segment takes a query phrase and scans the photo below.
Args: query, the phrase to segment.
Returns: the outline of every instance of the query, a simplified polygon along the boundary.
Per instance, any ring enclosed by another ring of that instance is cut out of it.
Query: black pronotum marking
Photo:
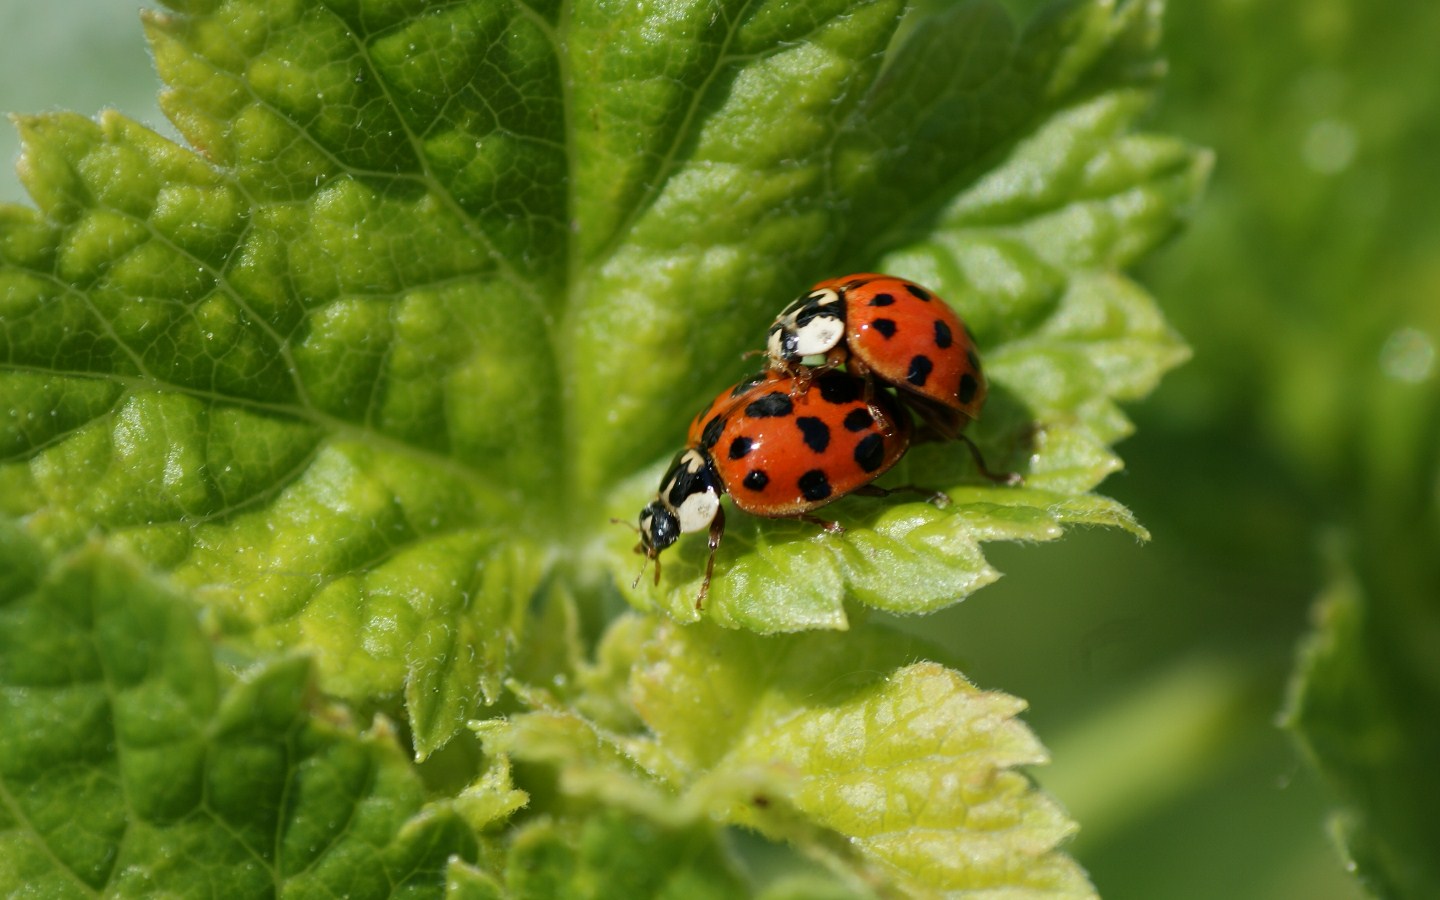
[[[721,436],[725,423],[724,416],[716,416],[708,421],[703,428],[701,439],[701,447],[707,450],[715,446]]]
[[[855,378],[836,373],[828,373],[817,380],[816,384],[822,397],[826,402],[837,405],[852,403],[861,397],[862,387],[862,382]]]
[[[886,293],[880,293],[871,298],[867,305],[874,307],[882,307],[892,305],[895,301],[893,295]]]
[[[754,443],[752,439],[744,436],[740,436],[735,438],[731,443],[728,450],[728,457],[732,460],[738,460],[749,454],[753,448]]]
[[[953,336],[951,330],[945,322],[938,319],[934,321],[935,339],[935,343],[937,347],[942,349],[949,348],[953,342]]]
[[[822,306],[823,305],[809,305],[800,311],[795,320],[795,329],[802,329],[812,321],[818,318],[823,317],[842,319],[840,313],[841,307],[834,304]]]
[[[919,286],[912,283],[907,283],[906,288],[916,298],[924,302],[929,302],[932,295],[927,291]]]
[[[811,502],[822,500],[830,496],[833,491],[824,470],[814,469],[805,473],[798,479],[797,484],[805,498]]]
[[[743,486],[749,490],[757,492],[763,491],[769,482],[768,475],[762,470],[757,469],[749,471],[742,482]]]
[[[805,444],[817,453],[824,453],[830,441],[830,429],[820,418],[808,417],[798,417],[795,421],[802,435]]]
[[[897,332],[897,325],[893,320],[884,318],[874,320],[870,326],[876,331],[880,333],[888,340]]]
[[[789,415],[793,410],[793,404],[787,393],[778,391],[770,393],[746,406],[745,415],[751,418],[757,418],[776,417]]]
[[[844,420],[844,426],[848,431],[855,432],[862,431],[874,425],[874,419],[868,409],[862,408],[857,408],[848,413]]]
[[[856,445],[853,455],[857,464],[867,473],[874,472],[883,464],[885,455],[884,438],[878,433],[871,433],[864,438]]]
[[[933,363],[927,356],[920,354],[912,358],[906,379],[909,383],[918,387],[924,386],[933,368]]]
[[[714,481],[708,465],[692,468],[682,465],[677,465],[672,470],[672,476],[667,493],[667,499],[671,508],[678,509],[687,497],[713,489]]]
[[[959,393],[959,399],[962,404],[967,404],[971,402],[976,395],[979,385],[977,380],[971,373],[965,373],[960,380]]]

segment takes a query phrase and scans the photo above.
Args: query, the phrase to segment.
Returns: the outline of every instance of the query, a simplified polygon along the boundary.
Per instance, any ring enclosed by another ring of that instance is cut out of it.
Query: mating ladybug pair
[[[737,508],[757,516],[801,518],[838,533],[842,526],[811,515],[812,511],[847,494],[888,495],[871,483],[898,462],[910,445],[913,429],[908,411],[914,410],[935,437],[965,441],[985,476],[1007,483],[1019,482],[1018,475],[990,475],[973,444],[959,432],[978,415],[988,390],[973,343],[961,320],[945,302],[917,284],[895,277],[866,273],[823,281],[788,306],[772,324],[767,343],[768,370],[720,394],[691,424],[686,446],[664,475],[658,495],[640,512],[638,553],[655,562],[656,583],[661,575],[658,555],[682,534],[709,530],[709,556],[696,607],[703,605],[724,528],[721,494],[729,493]],[[944,501],[944,495],[931,491],[933,500]]]

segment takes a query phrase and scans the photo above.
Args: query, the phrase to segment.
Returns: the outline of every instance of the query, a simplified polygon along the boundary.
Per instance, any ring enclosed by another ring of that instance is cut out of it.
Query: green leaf
[[[493,362],[485,358],[459,384],[437,389],[437,375],[475,355],[485,323],[462,308],[469,288],[415,285],[415,273],[396,272],[394,263],[417,256],[440,266],[444,222],[399,219],[368,205],[375,197],[352,181],[341,180],[303,216],[291,204],[247,209],[239,186],[185,152],[112,115],[97,125],[70,115],[26,121],[28,181],[47,218],[13,208],[6,210],[3,391],[20,401],[5,439],[13,461],[0,471],[8,513],[28,515],[32,530],[63,547],[97,528],[171,570],[215,609],[228,631],[262,647],[305,646],[318,651],[327,690],[356,699],[405,692],[412,700],[417,747],[423,755],[446,741],[483,699],[494,700],[518,616],[541,565],[521,535],[500,535],[480,522],[502,493],[462,459],[498,438],[479,426],[447,438],[446,391],[460,391]],[[430,251],[378,249],[385,240],[434,244]],[[391,261],[384,273],[351,267],[378,254]],[[48,402],[57,410],[48,421],[39,413]]]
[[[0,891],[56,897],[256,894],[280,890],[292,895],[439,896],[448,858],[475,860],[480,842],[472,826],[507,814],[517,803],[502,770],[452,800],[429,804],[405,755],[383,720],[362,735],[336,710],[317,706],[309,663],[283,656],[233,672],[219,663],[190,606],[135,565],[93,544],[52,560],[9,522],[0,525],[0,706]]]
[[[1434,713],[1440,703],[1428,647],[1416,643],[1413,630],[1420,624],[1434,626],[1434,613],[1401,626],[1413,633],[1397,634],[1396,602],[1372,598],[1356,573],[1343,568],[1335,574],[1315,608],[1316,629],[1301,650],[1285,720],[1339,796],[1341,803],[1330,823],[1351,867],[1376,896],[1399,898],[1429,897],[1440,880],[1440,868],[1433,850],[1440,838],[1433,814],[1433,798],[1440,793],[1440,779],[1433,763],[1440,751],[1440,732]]]
[[[854,498],[835,507],[846,535],[817,537],[800,523],[734,516],[706,613],[721,624],[768,632],[847,628],[846,600],[907,614],[937,610],[998,577],[979,551],[984,540],[1051,540],[1073,523],[1143,530],[1120,504],[1089,492],[1120,463],[1109,448],[1129,430],[1115,402],[1140,397],[1185,353],[1145,294],[1121,272],[1174,228],[1203,179],[1206,157],[1181,144],[1132,132],[1154,74],[1155,4],[1066,3],[1021,32],[988,0],[906,22],[902,0],[638,3],[175,0],[145,19],[168,113],[190,147],[176,146],[116,114],[24,117],[21,174],[36,208],[0,207],[0,398],[0,511],[24,523],[13,544],[18,592],[44,594],[50,557],[131,573],[112,582],[164,598],[166,630],[132,629],[109,665],[164,680],[149,656],[176,641],[185,722],[190,773],[237,743],[206,722],[270,708],[255,693],[291,696],[282,733],[298,765],[341,744],[348,768],[318,766],[319,799],[392,789],[403,796],[368,817],[304,815],[283,838],[337,855],[289,869],[288,845],[271,847],[268,866],[307,892],[353,893],[414,878],[458,896],[596,890],[619,879],[614,860],[688,860],[724,893],[735,883],[714,817],[791,839],[862,895],[873,878],[914,890],[989,884],[1068,896],[1090,892],[1079,869],[1052,849],[1072,826],[1013,769],[1043,758],[1009,698],[978,692],[955,672],[914,662],[884,633],[765,641],[707,630],[685,635],[623,620],[592,668],[579,661],[637,562],[607,516],[633,517],[676,448],[690,411],[743,371],[779,307],[816,277],[881,267],[931,283],[970,320],[986,354],[993,399],[974,435],[993,467],[1024,472],[1024,489],[983,485],[957,445],[917,447],[893,479],[947,491],[950,505]],[[853,773],[919,802],[886,766],[895,760],[946,797],[937,829],[876,821],[865,802],[830,802],[847,777],[838,760],[809,756],[812,731],[890,716],[910,730],[874,736],[877,767]],[[154,839],[115,846],[115,797],[90,804],[108,841],[86,859],[172,851],[166,872],[115,868],[159,891],[192,860],[231,859],[249,831],[164,818],[194,793],[192,778],[153,802],[130,799]],[[662,678],[675,646],[700,661],[721,650],[741,731],[711,735],[725,760],[697,752],[699,671]],[[631,603],[691,621],[704,540],[691,538],[667,557],[662,590],[631,589]],[[456,733],[488,707],[527,712],[476,726],[489,746],[560,771],[559,785],[478,754]],[[404,768],[384,727],[357,738],[342,721],[349,710],[399,712],[419,769]],[[134,762],[94,716],[71,730],[124,774],[86,784],[122,783]],[[38,648],[91,632],[53,618],[13,631]],[[635,891],[690,891],[691,870],[676,862]],[[970,754],[973,797],[958,798],[940,770]],[[528,801],[533,814],[502,843],[486,836]],[[214,654],[255,664],[234,684]],[[955,856],[960,834],[996,856]],[[418,776],[450,799],[422,807]],[[124,614],[160,616],[126,594]],[[363,825],[353,845],[325,831]],[[1012,844],[988,830],[1014,823]]]
[[[561,897],[579,900],[619,897],[712,900],[750,896],[708,828],[676,830],[612,811],[576,820],[545,821],[526,825],[514,837],[506,863],[505,896],[521,900],[544,900]]]
[[[562,791],[679,826],[715,818],[787,840],[845,873],[857,884],[884,882],[913,895],[971,891],[1018,897],[1094,897],[1080,867],[1054,848],[1075,830],[1058,807],[1014,768],[1045,763],[1047,755],[1016,717],[1025,704],[1002,694],[980,691],[951,669],[917,659],[919,647],[875,628],[854,636],[821,634],[765,638],[703,626],[684,628],[621,619],[605,646],[602,668],[631,674],[624,692],[646,729],[622,731],[561,708],[478,726],[489,751],[557,766]]]

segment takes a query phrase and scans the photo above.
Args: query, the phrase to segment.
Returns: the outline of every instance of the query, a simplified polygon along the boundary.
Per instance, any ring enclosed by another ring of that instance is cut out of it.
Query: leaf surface
[[[634,874],[635,892],[696,891],[695,873],[722,895],[744,887],[715,820],[789,840],[860,897],[879,881],[916,894],[934,890],[1021,891],[1017,896],[1088,896],[1084,874],[1054,848],[1074,827],[1014,769],[1044,760],[1034,738],[1014,720],[1022,703],[899,652],[885,633],[773,639],[621,621],[599,665],[580,663],[616,606],[612,583],[630,584],[632,538],[606,518],[631,519],[652,491],[692,412],[750,366],[773,315],[818,277],[883,268],[931,285],[968,319],[986,357],[993,395],[973,434],[993,468],[1023,473],[1023,488],[984,483],[957,445],[915,447],[891,481],[944,490],[952,502],[849,498],[835,506],[845,534],[817,536],[807,525],[734,515],[704,615],[729,628],[771,633],[851,626],[855,605],[921,614],[995,580],[980,545],[1054,539],[1076,523],[1145,531],[1120,504],[1091,492],[1120,463],[1110,447],[1129,432],[1117,403],[1146,394],[1187,352],[1125,271],[1178,225],[1204,178],[1208,159],[1193,148],[1133,129],[1151,97],[1157,5],[1064,3],[1023,29],[981,0],[907,20],[902,0],[256,3],[253,0],[178,0],[146,19],[164,104],[188,147],[111,114],[24,117],[21,174],[35,208],[0,207],[0,513],[22,523],[3,539],[30,611],[59,573],[103,569],[92,589],[55,588],[62,596],[124,595],[111,603],[145,625],[91,643],[114,649],[106,671],[84,671],[107,686],[122,668],[157,696],[111,718],[155,718],[189,777],[163,782],[159,756],[110,740],[102,712],[126,699],[89,693],[74,717],[28,707],[0,766],[41,782],[32,742],[63,729],[97,757],[68,797],[101,819],[59,866],[42,858],[55,823],[8,822],[22,861],[96,890],[127,852],[135,891],[183,890],[200,867],[244,865],[256,884],[343,895],[376,884],[459,896],[586,894]],[[259,741],[285,759],[232,789],[256,802],[263,828],[227,808],[195,812],[198,779],[233,743],[216,722],[272,708],[257,693],[288,697]],[[619,590],[636,607],[692,622],[703,537],[668,552],[660,588]],[[111,620],[79,608],[13,629],[48,660],[71,663],[68,642]],[[421,770],[401,766],[383,725],[357,736],[344,717],[396,711]],[[495,753],[522,759],[523,793],[502,761],[474,753],[464,723],[497,710],[521,711],[475,727]],[[159,792],[134,795],[144,831],[118,832],[115,784]],[[285,779],[360,810],[271,796]],[[845,732],[867,747],[852,768],[823,738]],[[529,798],[539,807],[503,841],[485,838]],[[691,665],[718,653],[719,681]]]
[[[0,585],[0,891],[54,897],[256,894],[440,897],[450,858],[475,860],[480,846],[475,826],[508,814],[520,801],[502,776],[475,785],[451,799],[427,803],[422,785],[384,720],[362,734],[336,710],[316,706],[312,667],[301,658],[279,657],[235,670],[219,662],[190,605],[127,561],[93,544],[51,560],[10,522],[0,522],[3,579]]]
[[[1073,823],[1016,768],[1046,763],[1048,757],[1028,729],[1016,720],[1024,701],[975,688],[958,673],[933,662],[914,662],[921,647],[874,628],[863,635],[812,634],[768,638],[701,625],[687,628],[621,619],[603,646],[601,670],[630,673],[623,692],[644,729],[555,708],[478,726],[489,751],[558,766],[564,791],[678,825],[715,818],[790,842],[859,885],[887,884],[912,896],[960,894],[1001,897],[1094,897],[1083,871],[1055,847],[1075,831]],[[836,676],[839,659],[847,660],[849,676]]]

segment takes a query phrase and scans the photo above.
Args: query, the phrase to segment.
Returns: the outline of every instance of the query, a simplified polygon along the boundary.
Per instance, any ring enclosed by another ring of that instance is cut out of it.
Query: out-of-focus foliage
[[[1209,210],[1184,249],[1155,273],[1177,301],[1173,312],[1207,364],[1181,379],[1176,393],[1194,405],[1161,426],[1172,434],[1204,435],[1199,446],[1223,457],[1226,425],[1283,477],[1289,532],[1307,546],[1308,592],[1327,591],[1317,611],[1317,636],[1297,669],[1290,723],[1337,794],[1336,830],[1362,881],[1380,897],[1434,897],[1440,890],[1440,827],[1432,811],[1440,791],[1432,763],[1440,753],[1440,566],[1440,379],[1435,360],[1440,328],[1440,178],[1435,178],[1435,147],[1440,144],[1440,62],[1430,48],[1440,29],[1440,8],[1428,3],[1392,3],[1381,16],[1367,3],[1328,2],[1183,6],[1171,24],[1178,36],[1171,122],[1181,131],[1218,147],[1224,161]],[[1253,527],[1229,537],[1258,565],[1275,552],[1269,529]],[[1319,546],[1328,532],[1342,568],[1354,574],[1326,575]],[[1254,458],[1231,453],[1231,468],[1244,470]],[[1252,479],[1220,478],[1241,486]]]
[[[1138,436],[1124,445],[1128,476],[1113,489],[1157,535],[1144,550],[1108,541],[1062,580],[1088,582],[1063,610],[1039,599],[1060,576],[1023,571],[1008,554],[995,560],[1011,577],[975,603],[963,625],[972,676],[998,680],[1032,700],[1037,727],[1051,715],[1072,730],[1051,746],[1058,765],[1045,782],[1086,826],[1076,852],[1102,892],[1115,896],[1358,897],[1361,882],[1381,896],[1435,897],[1434,832],[1433,783],[1415,763],[1440,758],[1433,722],[1440,718],[1440,527],[1437,523],[1440,399],[1440,180],[1434,176],[1435,147],[1440,145],[1440,59],[1429,49],[1440,29],[1440,7],[1412,0],[1377,7],[1353,0],[1182,4],[1166,13],[1170,77],[1156,116],[1165,128],[1216,150],[1212,186],[1189,231],[1143,271],[1196,355],[1137,414]],[[1155,748],[1180,748],[1154,773],[1105,752],[1127,735],[1148,735]],[[1307,646],[1292,708],[1284,698],[1296,647],[1311,625],[1311,606],[1324,594],[1314,618],[1322,630]],[[1310,752],[1299,753],[1274,721],[1283,706]],[[1032,627],[1007,645],[1011,617]],[[1059,663],[1013,662],[1010,655],[1050,657]],[[1343,874],[1352,854],[1360,882]],[[1081,677],[1056,681],[1056,669]]]

